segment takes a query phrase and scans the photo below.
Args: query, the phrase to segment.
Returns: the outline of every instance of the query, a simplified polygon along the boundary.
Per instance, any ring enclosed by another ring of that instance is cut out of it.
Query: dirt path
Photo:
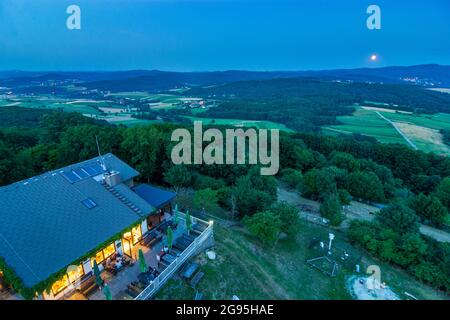
[[[438,241],[441,242],[449,242],[450,244],[450,234],[442,230],[436,229],[429,226],[423,225],[421,225],[420,228],[420,232],[423,234],[433,238]]]

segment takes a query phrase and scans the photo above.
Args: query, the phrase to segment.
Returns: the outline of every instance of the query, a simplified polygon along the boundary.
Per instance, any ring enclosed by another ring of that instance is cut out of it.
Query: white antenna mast
[[[98,151],[100,161],[101,165],[101,166],[104,172],[108,171],[107,170],[106,165],[103,158],[101,154],[100,148],[97,135],[95,137],[96,139],[96,143]]]

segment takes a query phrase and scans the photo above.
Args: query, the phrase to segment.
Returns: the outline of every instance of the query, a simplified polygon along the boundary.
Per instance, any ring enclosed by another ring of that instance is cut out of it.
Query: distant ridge
[[[46,81],[72,79],[86,87],[106,91],[160,91],[183,86],[203,86],[249,80],[264,80],[280,78],[310,77],[329,80],[347,80],[361,82],[394,83],[408,83],[430,87],[450,87],[450,66],[434,64],[425,64],[412,66],[395,66],[375,68],[367,68],[299,71],[243,71],[238,70],[201,72],[179,72],[152,70],[106,71],[74,72],[55,71],[49,72],[7,71],[0,71],[0,87],[11,87],[30,86]]]

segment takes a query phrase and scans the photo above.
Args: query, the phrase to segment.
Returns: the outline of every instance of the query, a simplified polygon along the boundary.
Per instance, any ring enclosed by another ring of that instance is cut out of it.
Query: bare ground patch
[[[399,113],[408,114],[412,114],[412,112],[405,111],[393,109],[377,107],[362,106],[361,108],[367,110],[376,111],[392,113]]]
[[[420,126],[415,125],[410,123],[402,122],[394,122],[402,132],[411,139],[415,141],[425,143],[430,145],[430,149],[432,149],[438,152],[448,152],[450,151],[443,141],[442,135],[438,130]]]

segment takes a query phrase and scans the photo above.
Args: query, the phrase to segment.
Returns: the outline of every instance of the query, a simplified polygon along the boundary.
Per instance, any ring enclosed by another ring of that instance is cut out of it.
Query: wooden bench
[[[88,274],[88,276],[84,279],[81,280],[80,286],[77,290],[82,294],[87,297],[98,289],[98,286],[95,281],[95,276]]]
[[[195,295],[194,300],[202,300],[203,294],[198,291],[197,291]]]
[[[192,278],[191,283],[191,287],[194,288],[195,288],[200,281],[204,276],[204,273],[203,272],[199,272]]]

